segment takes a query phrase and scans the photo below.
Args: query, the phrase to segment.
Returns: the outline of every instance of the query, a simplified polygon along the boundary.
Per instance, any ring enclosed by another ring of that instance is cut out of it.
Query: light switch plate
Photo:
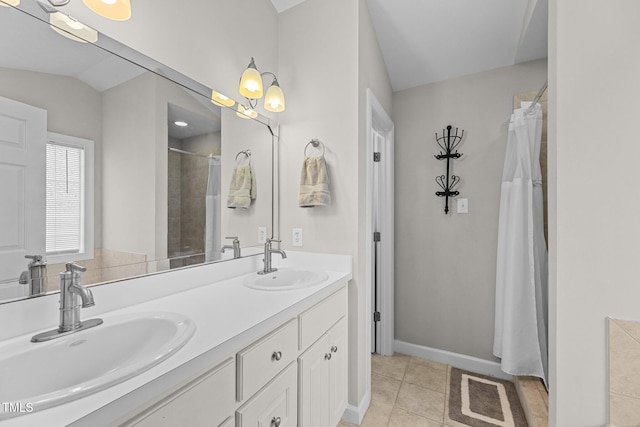
[[[457,199],[457,213],[460,214],[468,214],[468,199],[466,198],[459,198],[461,199]]]
[[[267,240],[267,227],[258,227],[258,243],[261,244],[265,244]]]
[[[300,228],[293,228],[292,231],[292,245],[295,247],[302,247],[303,245],[303,238],[302,229]]]

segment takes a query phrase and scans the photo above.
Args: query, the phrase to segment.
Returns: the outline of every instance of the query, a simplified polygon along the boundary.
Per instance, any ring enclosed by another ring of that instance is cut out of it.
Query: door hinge
[[[373,241],[375,242],[379,242],[381,240],[381,236],[380,232],[374,232],[373,235]]]
[[[374,312],[374,322],[379,322],[381,320],[381,316],[380,312]]]
[[[380,162],[381,160],[381,153],[379,152],[374,152],[374,154],[373,158],[374,162]]]

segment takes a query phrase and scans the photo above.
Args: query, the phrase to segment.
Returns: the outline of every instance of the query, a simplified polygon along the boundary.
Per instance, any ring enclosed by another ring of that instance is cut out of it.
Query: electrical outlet
[[[457,213],[460,214],[468,214],[468,199],[466,198],[459,198],[461,199],[457,199]]]
[[[267,227],[258,227],[258,243],[261,244],[265,244],[267,240]]]
[[[295,247],[302,247],[303,245],[303,238],[302,229],[300,228],[293,228],[292,231],[292,245]]]

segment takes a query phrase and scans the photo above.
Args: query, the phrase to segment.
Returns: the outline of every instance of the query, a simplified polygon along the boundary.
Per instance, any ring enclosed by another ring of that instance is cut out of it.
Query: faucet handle
[[[24,258],[26,259],[30,259],[34,262],[32,263],[37,263],[42,262],[43,258],[41,255],[25,255]]]
[[[71,262],[65,264],[67,273],[68,272],[84,272],[88,269],[73,262]]]
[[[225,237],[225,239],[238,240],[238,236],[232,236],[230,237]]]
[[[282,241],[278,239],[268,238],[267,239],[266,243],[269,244],[273,242],[275,242],[279,243]]]

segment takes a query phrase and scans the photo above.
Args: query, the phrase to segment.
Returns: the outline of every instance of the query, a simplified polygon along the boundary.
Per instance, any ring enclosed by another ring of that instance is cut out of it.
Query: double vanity
[[[31,343],[32,336],[53,328],[58,317],[58,294],[51,295],[0,306],[0,321],[21,330],[3,330],[0,340],[0,426],[64,425],[79,426],[201,426],[302,426],[311,425],[336,426],[347,406],[347,283],[351,277],[351,258],[347,256],[288,252],[288,259],[274,258],[273,265],[279,269],[268,274],[256,274],[264,268],[261,258],[256,256],[142,277],[107,286],[92,287],[96,306],[81,310],[82,319],[102,318],[103,324],[44,342]]]

